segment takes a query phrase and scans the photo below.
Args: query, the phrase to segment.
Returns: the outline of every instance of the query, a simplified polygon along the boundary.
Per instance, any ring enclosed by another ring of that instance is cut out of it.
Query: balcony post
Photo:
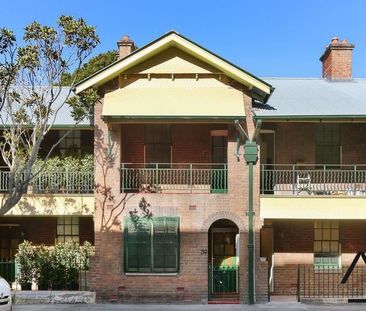
[[[326,165],[324,165],[323,168],[323,195],[327,194],[326,193],[326,188],[325,190],[326,186]]]
[[[353,187],[354,195],[356,195],[356,187],[357,181],[356,183],[357,177],[357,167],[358,166],[354,165],[353,181]]]
[[[293,183],[292,187],[293,195],[295,194],[295,165],[292,165],[292,177]]]
[[[193,172],[192,163],[190,163],[190,191],[192,194],[193,190],[193,178],[192,174]]]
[[[68,169],[66,166],[65,172],[66,182],[66,186],[65,193],[68,193],[69,191],[69,178]]]
[[[155,183],[156,193],[158,189],[159,178],[158,173],[159,175],[159,166],[157,162],[155,165],[155,171],[156,169],[155,176]]]
[[[125,176],[124,163],[121,164],[120,175],[121,191],[121,193],[124,193],[125,191],[124,187],[125,183]]]

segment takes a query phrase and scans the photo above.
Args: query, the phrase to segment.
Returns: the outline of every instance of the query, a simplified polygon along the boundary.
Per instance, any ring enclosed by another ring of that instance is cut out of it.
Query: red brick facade
[[[239,250],[240,256],[240,280],[239,289],[241,302],[246,301],[247,291],[247,251],[246,244],[248,187],[247,166],[242,157],[238,160],[236,156],[236,138],[238,134],[233,123],[224,125],[206,124],[175,124],[171,125],[172,153],[172,163],[210,163],[210,129],[228,129],[228,193],[220,194],[172,194],[157,193],[127,194],[128,201],[124,204],[118,205],[125,196],[120,190],[120,175],[119,166],[121,162],[144,163],[144,125],[112,125],[109,129],[113,147],[113,161],[108,160],[101,150],[108,150],[108,126],[100,119],[102,104],[95,106],[95,164],[96,182],[106,180],[106,186],[110,187],[113,199],[105,202],[101,192],[96,191],[95,234],[96,255],[93,260],[91,289],[96,290],[98,299],[105,301],[136,302],[205,302],[208,298],[208,231],[211,224],[218,219],[229,219],[238,226],[240,234]],[[176,275],[127,275],[123,268],[123,232],[124,216],[128,215],[128,211],[137,208],[142,196],[150,203],[153,216],[178,216],[180,220],[180,270]],[[261,227],[259,216],[259,165],[255,166],[255,186],[254,205],[255,213],[256,265],[257,269],[256,286],[257,301],[267,301],[267,262],[259,263],[259,231]],[[251,135],[254,131],[251,110],[251,98],[245,95],[243,97],[247,114],[247,129]],[[107,224],[110,215],[112,220]]]

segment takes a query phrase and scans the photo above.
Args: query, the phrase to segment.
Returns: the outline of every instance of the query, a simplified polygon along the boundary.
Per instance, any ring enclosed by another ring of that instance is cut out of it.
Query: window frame
[[[56,241],[57,243],[61,242],[64,243],[70,241],[72,241],[78,244],[80,244],[80,218],[76,216],[59,216],[58,218],[57,216],[56,231]],[[77,233],[78,234],[73,234],[73,227],[77,225],[78,228]],[[66,234],[66,226],[71,228],[70,229],[71,234]],[[63,234],[59,234],[59,229],[58,231],[59,226],[63,228]],[[66,223],[65,219],[67,218],[71,218],[70,223]],[[66,237],[71,237],[71,239],[66,239]],[[77,237],[77,240],[74,240],[74,237]],[[62,223],[58,221],[62,220]]]
[[[164,216],[154,217],[150,219],[143,220],[148,222],[150,227],[149,232],[150,238],[150,271],[132,271],[128,266],[128,249],[129,245],[128,238],[129,233],[128,228],[131,217],[128,216],[124,218],[123,247],[124,259],[123,270],[126,275],[177,275],[180,271],[180,217],[176,216]],[[164,271],[157,271],[159,268],[154,267],[154,259],[155,255],[154,250],[154,220],[161,219],[165,220],[170,218],[174,219],[177,225],[176,230],[177,234],[175,243],[176,247],[176,271],[166,271],[167,267],[163,267]]]
[[[314,235],[313,242],[313,262],[314,268],[319,270],[332,269],[337,269],[341,267],[341,249],[340,232],[340,228],[339,221],[331,220],[321,220],[317,221],[314,221],[313,230]],[[332,252],[332,243],[337,243],[337,252]],[[327,244],[329,242],[329,248],[328,252],[323,250],[323,245]],[[320,251],[317,251],[316,243],[320,243]],[[333,231],[337,231],[337,236],[335,239],[333,236]],[[321,237],[319,239],[316,232],[320,232]],[[325,233],[325,232],[329,232],[326,235],[329,235],[325,237]],[[331,262],[331,261],[335,259],[335,262]],[[323,262],[328,261],[330,262]]]

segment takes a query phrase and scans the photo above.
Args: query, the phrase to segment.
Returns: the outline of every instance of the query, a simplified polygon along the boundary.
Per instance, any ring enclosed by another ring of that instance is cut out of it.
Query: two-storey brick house
[[[366,177],[366,80],[352,78],[352,51],[354,47],[345,40],[341,42],[335,37],[320,58],[323,65],[321,78],[282,78],[265,79],[276,88],[266,105],[258,104],[255,109],[255,121],[262,120],[261,135],[261,184],[260,213],[264,223],[261,233],[261,255],[267,258],[271,269],[270,278],[271,291],[278,295],[298,295],[302,298],[316,297],[321,298],[364,297],[363,264],[361,259],[347,282],[341,285],[341,281],[357,253],[366,251],[366,215],[365,211]]]
[[[234,122],[238,123],[251,138],[254,134],[256,125],[253,119],[252,106],[254,99],[265,103],[272,91],[271,85],[232,64],[175,32],[170,32],[138,50],[133,50],[133,43],[126,36],[119,43],[120,59],[76,86],[76,94],[90,87],[98,89],[101,101],[95,106],[95,213],[94,218],[96,255],[93,263],[91,288],[96,289],[99,299],[124,302],[170,301],[183,302],[204,302],[208,300],[246,301],[248,290],[247,267],[247,228],[248,190],[247,167],[242,155],[237,154],[238,140],[242,140]],[[259,261],[259,231],[262,225],[259,216],[259,165],[255,165],[254,205],[255,215],[255,264],[256,274],[255,285],[257,301],[267,300],[267,264]],[[144,217],[138,206],[143,197],[149,205],[150,218]]]

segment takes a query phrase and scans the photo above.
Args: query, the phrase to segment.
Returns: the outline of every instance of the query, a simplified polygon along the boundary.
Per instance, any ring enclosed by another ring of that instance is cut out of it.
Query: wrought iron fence
[[[339,195],[362,196],[366,196],[366,165],[320,165],[316,164],[302,165],[279,165],[261,165],[261,194],[288,195]]]
[[[41,194],[48,193],[64,193],[68,194],[85,193],[93,193],[94,187],[94,173],[86,171],[70,171],[67,169],[61,169],[57,171],[47,172],[42,172],[33,178],[29,184],[29,188],[32,193],[37,193]],[[0,192],[7,192],[9,188],[9,174],[8,168],[2,167],[0,170]]]
[[[228,266],[222,267],[209,264],[208,269],[208,278],[209,290],[208,294],[210,299],[216,296],[223,297],[231,294],[235,294],[239,292],[239,267],[235,265],[236,266]]]
[[[15,281],[17,273],[19,269],[17,265],[14,260],[1,260],[0,263],[0,276],[4,278],[8,283],[11,283]]]
[[[223,193],[227,192],[227,164],[141,164],[121,163],[121,192],[163,192],[202,193]]]
[[[366,298],[366,267],[355,267],[348,279],[346,283],[341,283],[349,267],[344,267],[334,268],[334,266],[327,267],[327,266],[314,267],[310,266],[298,266],[297,294],[299,302],[303,298],[345,298],[347,299]]]

